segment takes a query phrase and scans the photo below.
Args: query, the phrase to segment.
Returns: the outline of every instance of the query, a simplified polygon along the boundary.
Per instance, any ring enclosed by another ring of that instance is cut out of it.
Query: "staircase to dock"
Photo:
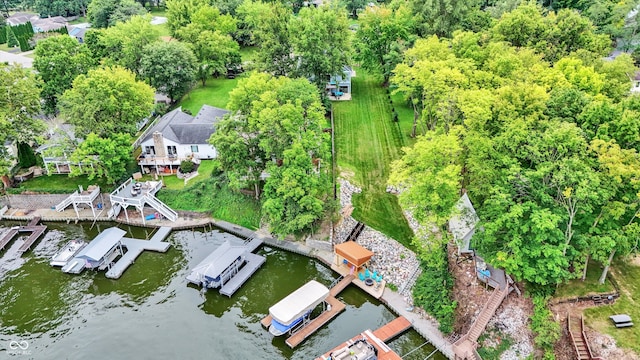
[[[361,222],[358,222],[351,231],[347,238],[346,237],[345,241],[356,241],[359,236],[362,232],[364,230],[365,224]]]
[[[477,360],[478,356],[476,355],[477,341],[491,318],[497,309],[509,293],[509,287],[507,283],[503,288],[498,287],[494,288],[493,292],[469,330],[469,331],[453,344],[453,347],[456,359],[471,360]]]
[[[75,191],[75,192],[66,198],[61,202],[55,206],[55,210],[58,212],[61,212],[65,210],[65,208],[72,204],[73,200],[76,195],[78,195],[78,191]]]
[[[576,359],[579,360],[603,360],[599,357],[594,357],[589,346],[584,329],[584,325],[583,318],[581,317],[572,316],[568,313],[567,320],[567,328],[575,351],[577,356]]]
[[[143,197],[144,202],[148,204],[156,210],[166,218],[172,221],[176,221],[178,217],[178,213],[162,202],[154,196],[150,194],[148,194]]]

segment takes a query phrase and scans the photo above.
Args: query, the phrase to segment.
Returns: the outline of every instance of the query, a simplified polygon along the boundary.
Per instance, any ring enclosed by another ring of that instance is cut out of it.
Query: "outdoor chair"
[[[365,275],[363,273],[359,272],[358,275],[359,279],[362,281],[366,280],[365,279]]]

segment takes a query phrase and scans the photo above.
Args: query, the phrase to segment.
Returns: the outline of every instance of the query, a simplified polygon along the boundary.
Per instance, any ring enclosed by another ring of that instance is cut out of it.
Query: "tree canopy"
[[[61,117],[71,124],[75,125],[78,136],[82,137],[92,132],[101,137],[106,137],[111,134],[120,133],[134,135],[137,130],[136,124],[152,112],[154,100],[154,89],[145,83],[136,80],[133,73],[119,66],[91,70],[85,75],[79,75],[73,82],[72,88],[66,91],[59,99],[59,108]]]
[[[53,36],[38,42],[35,52],[35,57],[33,65],[38,72],[38,75],[41,80],[42,90],[41,96],[44,100],[44,110],[49,114],[55,113],[57,104],[58,97],[65,91],[71,87],[72,82],[78,75],[87,73],[87,71],[96,65],[95,60],[91,55],[90,51],[87,46],[68,36]]]
[[[146,9],[139,3],[133,0],[92,0],[89,4],[87,10],[87,16],[94,28],[106,28],[114,25],[118,22],[124,22],[135,15],[143,15],[147,13]]]
[[[141,60],[141,76],[148,80],[149,84],[159,91],[167,95],[173,101],[182,97],[191,87],[196,78],[197,64],[197,60],[189,47],[182,43],[173,41],[175,42],[161,42],[148,44],[143,50],[143,54]]]
[[[93,133],[89,133],[86,138],[75,150],[70,157],[71,161],[82,164],[82,169],[79,167],[72,167],[70,176],[76,176],[84,174],[88,175],[88,179],[103,178],[108,182],[113,184],[127,174],[127,164],[132,160],[131,143],[131,137],[126,134],[112,134],[107,137],[102,138]]]
[[[44,129],[44,124],[36,117],[40,111],[40,94],[39,83],[31,71],[18,66],[0,64],[0,73],[4,74],[0,78],[0,140],[4,144],[8,142],[25,143],[36,140]],[[8,174],[11,159],[4,145],[0,149],[0,173]]]
[[[399,198],[403,207],[415,211],[417,219],[425,225],[443,225],[450,214],[461,187],[465,188],[477,209],[483,231],[475,233],[476,249],[495,265],[502,267],[517,278],[537,285],[553,285],[580,276],[589,258],[609,265],[614,256],[627,254],[638,246],[633,237],[637,231],[638,187],[637,178],[640,161],[637,150],[640,128],[631,119],[638,116],[638,97],[629,94],[631,73],[635,70],[629,55],[610,61],[600,58],[608,47],[588,20],[571,9],[545,13],[538,6],[525,4],[503,15],[494,26],[483,33],[455,32],[451,40],[434,37],[417,40],[395,69],[391,81],[395,91],[403,94],[415,111],[417,142],[393,167],[390,182],[406,189]]]
[[[269,221],[271,231],[280,236],[307,229],[322,216],[329,201],[327,197],[330,189],[330,160],[328,135],[322,131],[325,125],[324,111],[316,88],[306,80],[272,76],[264,73],[254,73],[249,78],[241,80],[232,92],[228,107],[232,113],[219,123],[210,141],[218,149],[220,163],[230,181],[231,186],[237,189],[249,186],[255,189],[256,197],[260,196],[260,188],[265,171],[269,174],[264,181],[263,209]]]

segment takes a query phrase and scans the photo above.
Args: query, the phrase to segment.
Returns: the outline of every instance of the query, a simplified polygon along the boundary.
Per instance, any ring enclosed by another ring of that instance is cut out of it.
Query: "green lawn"
[[[198,175],[187,182],[187,187],[192,184],[201,181],[208,179],[211,175],[212,171],[214,167],[214,161],[210,160],[202,160],[200,165],[198,169]],[[185,188],[184,179],[180,179],[175,175],[169,175],[167,176],[162,176],[162,180],[164,184],[166,189],[175,190],[181,190]],[[153,180],[152,175],[146,175],[139,181]]]
[[[101,191],[112,191],[115,187],[111,184],[107,184],[100,179],[94,179],[93,181],[89,181],[86,175],[74,177],[60,174],[55,174],[49,176],[45,175],[31,179],[21,183],[14,189],[9,190],[13,193],[19,193],[25,191],[33,191],[55,193],[71,193],[79,188],[77,186],[82,185],[85,189],[90,185],[98,185],[101,187]]]
[[[210,78],[207,82],[204,88],[200,82],[186,95],[182,98],[178,105],[185,109],[189,109],[194,116],[204,104],[220,108],[226,108],[229,100],[229,92],[237,86],[238,80],[243,76],[239,76],[234,79],[227,79],[223,77],[217,78]]]
[[[175,210],[194,211],[210,213],[212,217],[241,225],[256,230],[260,225],[261,204],[251,197],[232,191],[218,178],[212,178],[212,172],[215,166],[215,160],[202,160],[198,170],[199,175],[193,178],[185,185],[183,179],[178,179],[176,175],[162,177],[166,188],[158,192],[157,197]],[[151,179],[144,176],[142,181]]]
[[[633,349],[636,353],[640,351],[640,332],[637,328],[637,324],[640,320],[640,266],[620,262],[616,262],[613,267],[613,274],[620,288],[621,295],[613,305],[605,305],[586,309],[584,313],[587,325],[602,333],[608,334],[615,338],[618,346]],[[618,329],[613,326],[609,316],[616,314],[627,314],[637,323],[634,327]]]
[[[352,101],[333,102],[335,129],[336,155],[338,168],[340,175],[363,189],[362,193],[354,196],[353,201],[355,209],[353,215],[356,219],[409,246],[413,234],[394,195],[386,193],[386,186],[391,162],[401,156],[401,147],[410,141],[403,135],[412,124],[403,118],[399,123],[392,122],[391,105],[385,89],[380,86],[380,80],[361,69],[357,69],[357,76],[352,81]]]
[[[171,35],[169,28],[166,22],[163,24],[157,25],[153,25],[158,29],[159,33],[159,37],[170,37]]]
[[[572,280],[567,283],[559,285],[557,288],[554,296],[556,300],[565,299],[604,293],[611,293],[615,291],[615,289],[609,280],[604,283],[606,284],[599,284],[598,281],[602,271],[600,264],[595,262],[590,262],[587,271],[587,276],[585,281],[578,279]]]

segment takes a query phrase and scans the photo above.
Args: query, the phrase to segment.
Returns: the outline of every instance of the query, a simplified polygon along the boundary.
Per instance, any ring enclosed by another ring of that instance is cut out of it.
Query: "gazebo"
[[[348,241],[341,244],[335,245],[334,249],[336,256],[335,255],[336,266],[338,267],[347,265],[350,268],[354,268],[353,270],[356,272],[369,262],[374,253],[353,241]]]

